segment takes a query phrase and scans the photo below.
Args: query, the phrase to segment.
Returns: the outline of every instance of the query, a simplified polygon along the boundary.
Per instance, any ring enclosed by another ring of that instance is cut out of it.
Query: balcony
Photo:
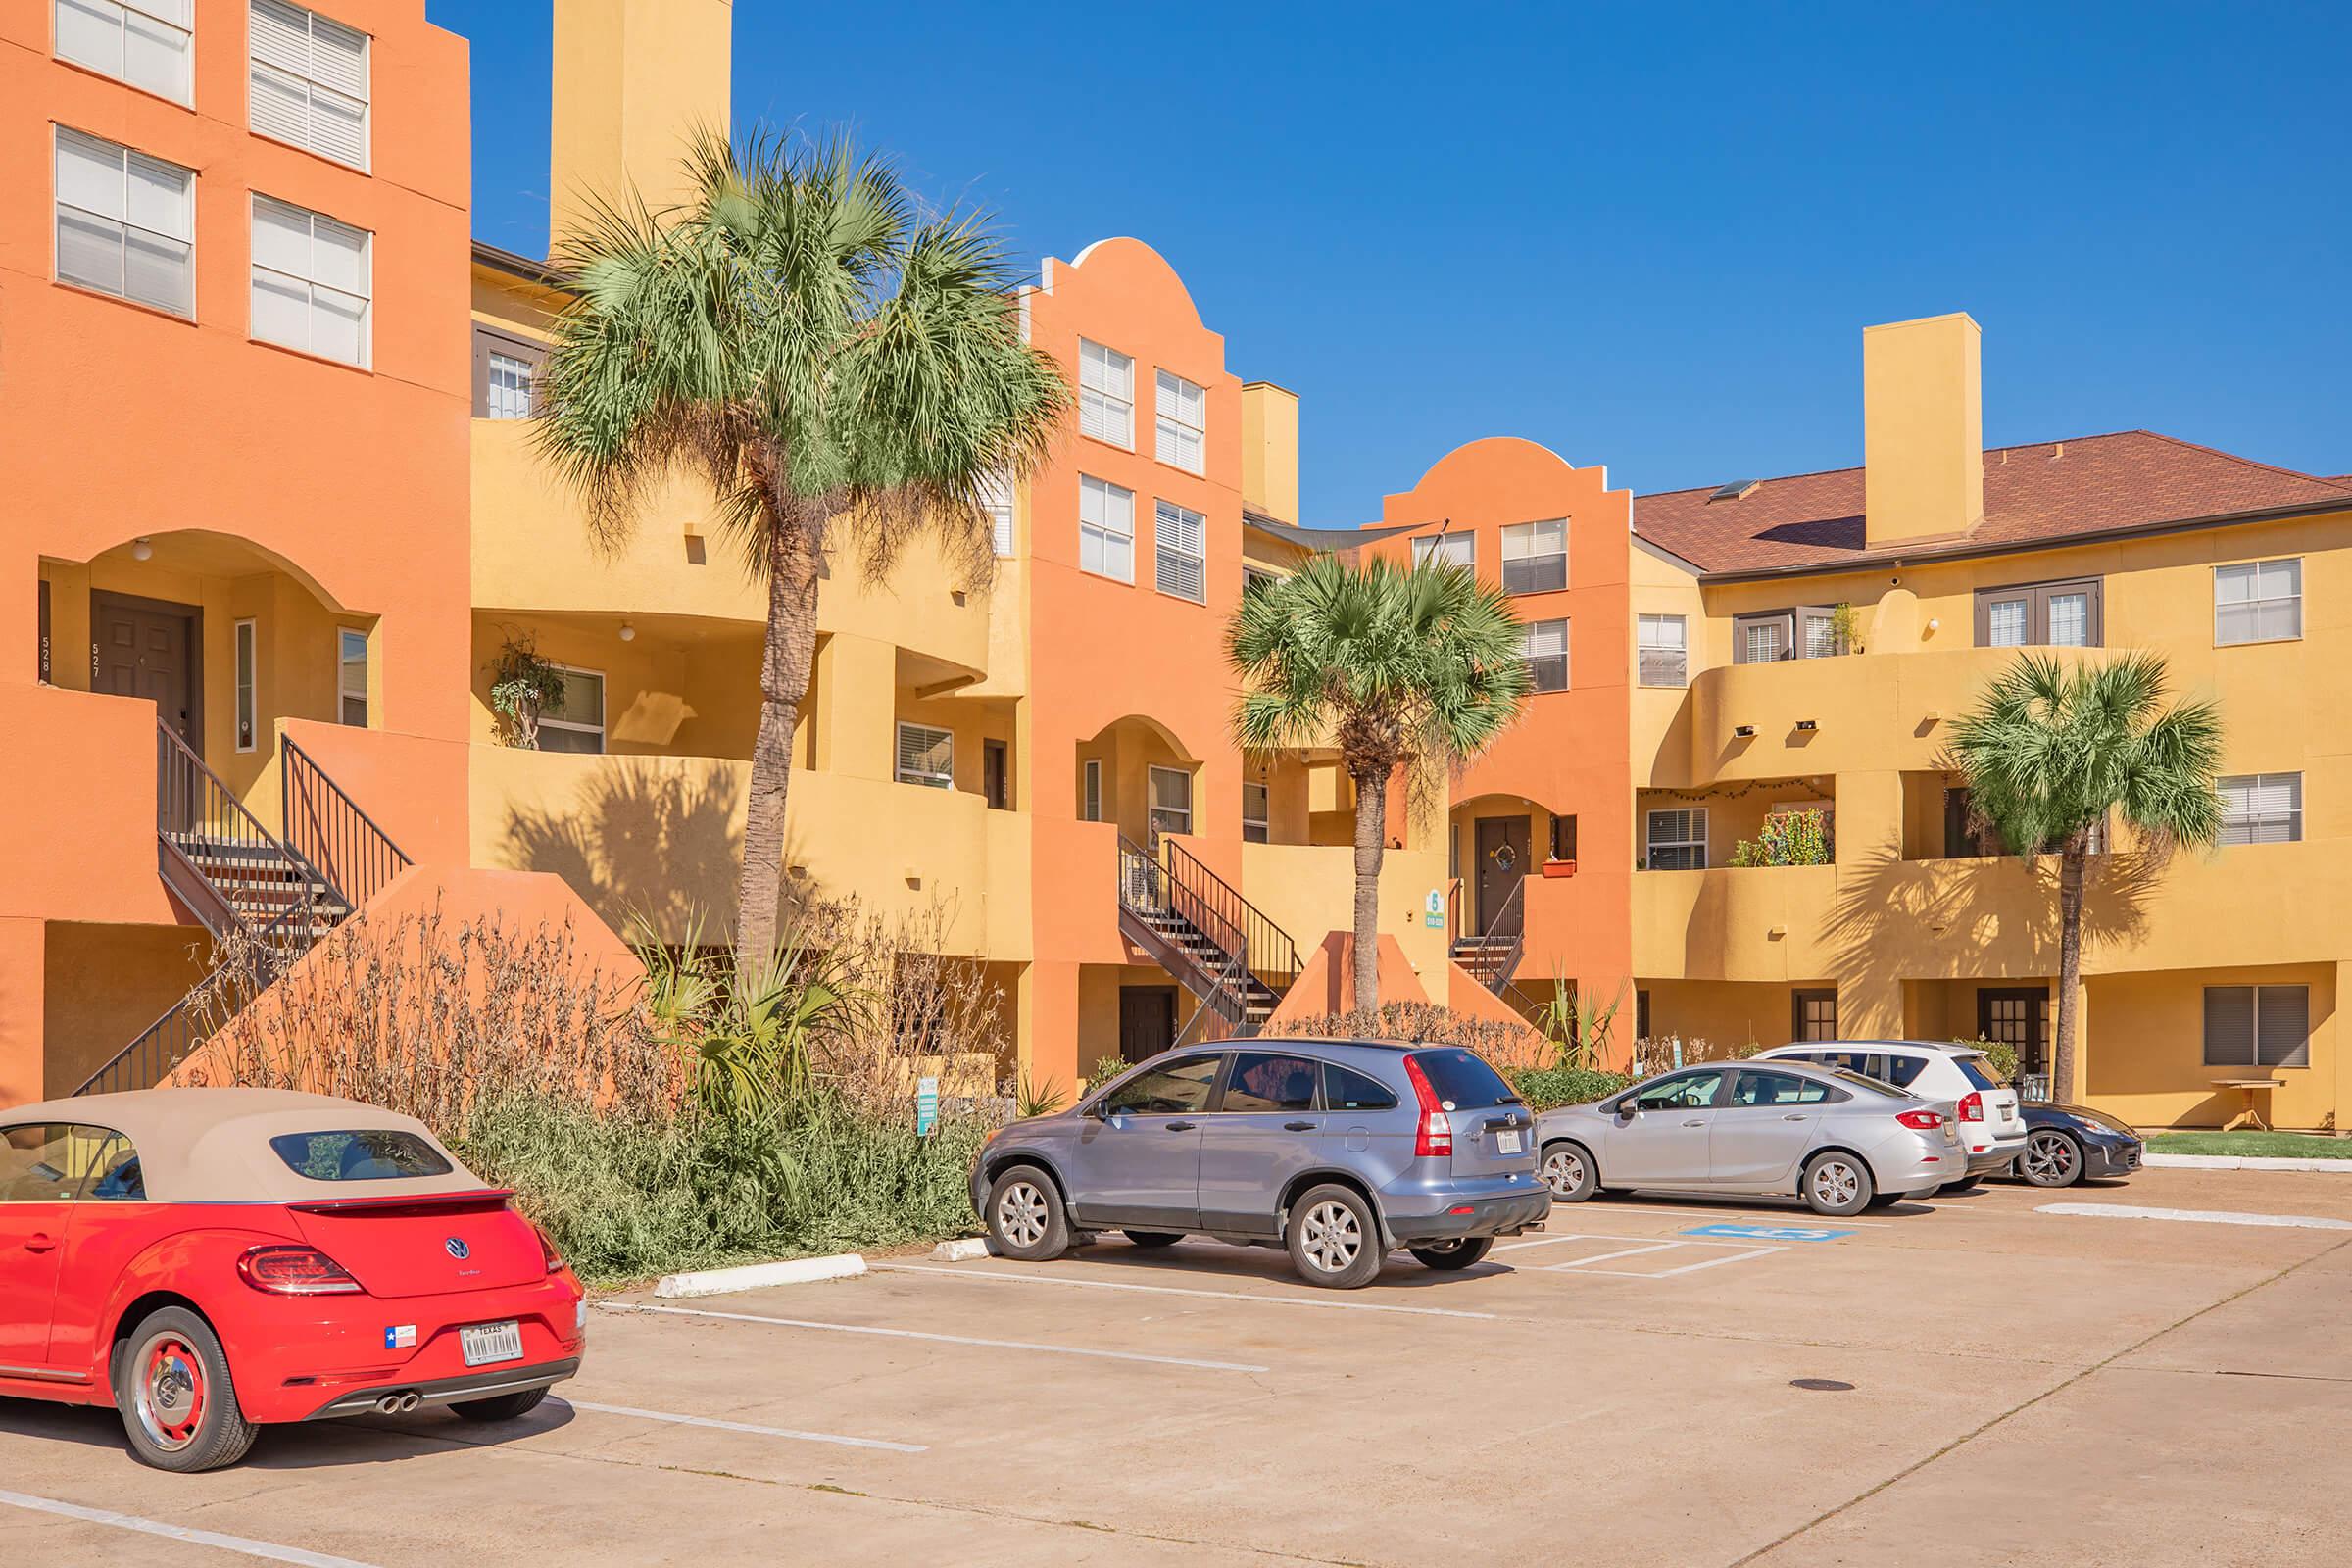
[[[1839,885],[1837,866],[1819,865],[1643,872],[1633,878],[1633,968],[1643,977],[1752,981],[1803,980],[1832,971],[1837,940],[1832,922]]]

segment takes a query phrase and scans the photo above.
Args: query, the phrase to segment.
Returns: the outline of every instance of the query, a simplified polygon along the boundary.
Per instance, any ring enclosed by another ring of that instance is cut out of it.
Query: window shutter
[[[1155,507],[1156,585],[1160,591],[1198,603],[1205,603],[1205,561],[1204,516],[1161,500]]]
[[[309,96],[304,80],[310,69],[309,15],[278,0],[253,0],[250,8],[251,127],[267,135],[300,145],[308,145]]]
[[[2309,988],[2302,986],[2270,985],[2258,988],[2256,1011],[2256,1061],[2260,1066],[2308,1067],[2309,1022]]]
[[[2204,992],[2205,1064],[2215,1066],[2250,1066],[2255,1064],[2255,988],[2246,986],[2207,987]]]
[[[1001,558],[1012,556],[1015,552],[1013,494],[1008,481],[1002,475],[993,475],[983,482],[981,504],[991,519],[993,553]]]

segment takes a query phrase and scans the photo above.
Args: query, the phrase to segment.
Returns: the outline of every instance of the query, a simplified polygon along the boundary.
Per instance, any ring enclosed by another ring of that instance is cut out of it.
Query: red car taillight
[[[534,1225],[533,1229],[542,1251],[546,1272],[552,1276],[566,1267],[564,1261],[544,1232]]]
[[[361,1293],[362,1286],[349,1272],[322,1251],[311,1248],[290,1246],[265,1246],[250,1250],[238,1258],[237,1271],[249,1286],[268,1293],[294,1296]]]
[[[1962,1122],[1982,1122],[1984,1118],[1984,1102],[1980,1092],[1972,1091],[1958,1102],[1957,1109],[1958,1119]]]
[[[1944,1119],[1939,1112],[1933,1110],[1913,1110],[1897,1113],[1896,1120],[1902,1125],[1916,1130],[1933,1131],[1942,1126]]]
[[[1415,1157],[1451,1156],[1453,1150],[1450,1118],[1418,1062],[1409,1055],[1404,1058],[1404,1065],[1416,1098],[1420,1113],[1416,1131]]]

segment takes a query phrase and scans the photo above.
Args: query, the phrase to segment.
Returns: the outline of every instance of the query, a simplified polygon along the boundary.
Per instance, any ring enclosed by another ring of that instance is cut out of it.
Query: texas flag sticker
[[[384,1346],[388,1349],[411,1348],[416,1345],[416,1328],[413,1325],[387,1326],[384,1331]]]

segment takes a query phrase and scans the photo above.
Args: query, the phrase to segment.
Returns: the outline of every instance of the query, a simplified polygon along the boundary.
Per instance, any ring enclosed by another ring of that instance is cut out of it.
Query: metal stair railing
[[[1477,956],[1480,979],[1492,993],[1501,996],[1515,974],[1525,952],[1525,927],[1523,896],[1527,878],[1517,880],[1498,910],[1469,948]]]
[[[1178,934],[1152,925],[1155,916],[1177,921],[1209,946],[1219,962],[1185,953],[1191,974],[1179,977],[1237,1031],[1250,1032],[1251,1004],[1260,991],[1277,1002],[1295,981],[1300,965],[1295,945],[1285,932],[1193,856],[1172,844],[1163,844],[1164,859],[1121,836],[1119,843],[1119,894],[1121,906],[1173,952],[1186,953]]]
[[[281,737],[281,816],[286,846],[341,900],[347,914],[369,901],[414,861],[291,737]]]

